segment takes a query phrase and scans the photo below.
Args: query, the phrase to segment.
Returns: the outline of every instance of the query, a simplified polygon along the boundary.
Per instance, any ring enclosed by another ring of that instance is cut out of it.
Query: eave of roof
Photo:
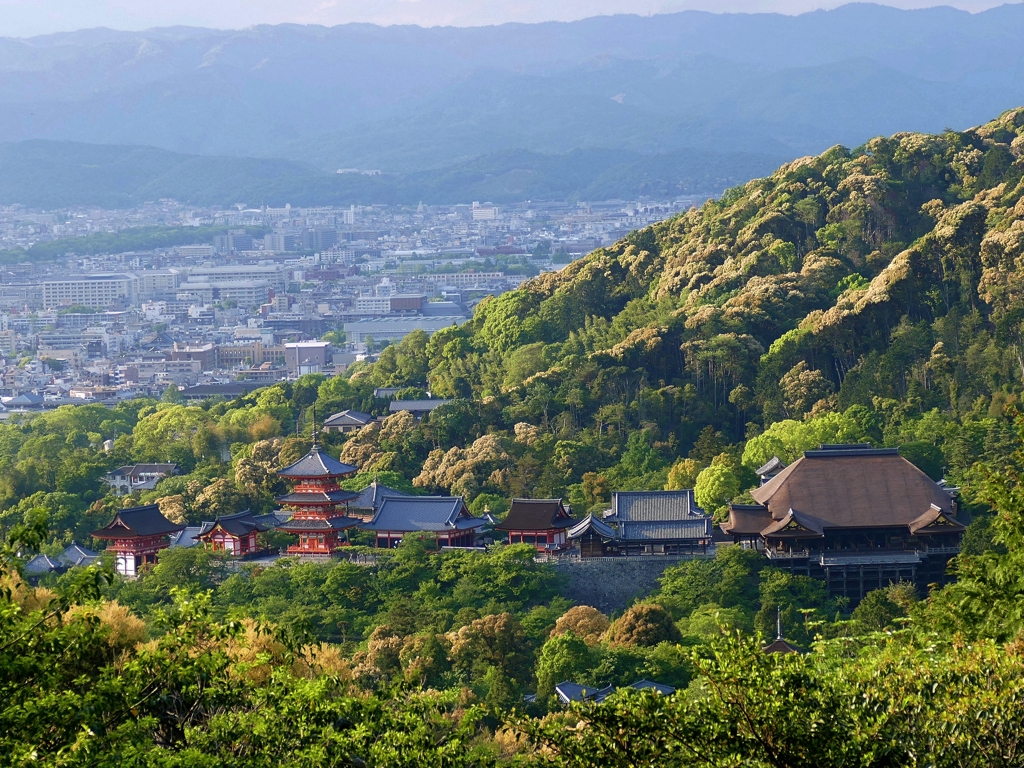
[[[773,522],[760,532],[763,537],[804,538],[820,538],[824,536],[824,527],[821,520],[791,509],[782,519]]]
[[[615,529],[594,517],[594,514],[588,514],[586,517],[567,531],[567,536],[571,539],[580,537],[589,530],[592,530],[600,536],[610,539],[615,538],[616,534]]]
[[[294,492],[275,498],[279,503],[293,505],[314,504],[331,504],[348,502],[357,498],[359,494],[351,491],[340,489],[335,491],[314,493],[310,492]]]
[[[94,538],[105,539],[119,539],[140,538],[172,534],[184,529],[186,525],[173,523],[162,515],[156,504],[142,507],[124,509],[120,510],[109,524],[91,534]]]
[[[362,520],[358,518],[344,517],[335,517],[327,519],[292,519],[278,526],[278,530],[295,533],[350,529],[361,524]]]
[[[307,478],[340,477],[357,472],[357,467],[338,461],[325,452],[320,445],[314,444],[310,451],[304,456],[289,466],[277,471],[278,476],[294,478]]]
[[[734,504],[729,506],[729,520],[720,524],[720,530],[727,534],[735,536],[740,535],[754,536],[759,534],[772,520],[771,515],[767,507],[750,505],[738,505]]]
[[[558,530],[576,525],[579,521],[569,516],[561,499],[513,499],[509,512],[504,520],[493,528],[497,530],[508,531],[543,531]]]

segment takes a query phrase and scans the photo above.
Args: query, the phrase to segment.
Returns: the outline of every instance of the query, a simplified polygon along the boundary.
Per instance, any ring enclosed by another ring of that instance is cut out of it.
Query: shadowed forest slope
[[[854,151],[841,147],[784,165],[772,175],[731,190],[723,198],[632,235],[613,246],[481,305],[471,325],[436,336],[430,346],[438,352],[430,376],[433,389],[452,395],[546,386],[558,405],[571,413],[573,398],[600,401],[624,387],[684,409],[693,423],[712,423],[726,431],[742,430],[747,422],[765,423],[892,398],[922,409],[969,411],[978,397],[1011,396],[1020,389],[1024,363],[1024,294],[1020,268],[1024,245],[1024,108],[980,127],[937,135],[906,133],[872,140]],[[644,396],[629,397],[635,420],[645,421]]]

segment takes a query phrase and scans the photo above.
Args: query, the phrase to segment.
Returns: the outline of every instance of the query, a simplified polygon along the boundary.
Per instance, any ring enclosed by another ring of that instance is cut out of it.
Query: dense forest
[[[161,400],[61,409],[0,424],[0,526],[4,535],[0,616],[0,756],[13,765],[348,765],[1011,766],[1024,765],[1018,720],[1024,689],[1024,491],[1024,418],[1017,412],[1024,379],[1024,108],[963,133],[899,134],[793,162],[724,196],[481,304],[466,325],[408,338],[339,377],[307,376],[235,399],[187,406],[173,388]],[[334,562],[236,566],[203,549],[172,549],[135,582],[111,575],[109,562],[28,583],[18,570],[36,551],[55,555],[72,540],[82,543],[121,506],[156,502],[168,518],[195,523],[246,507],[266,511],[283,488],[274,471],[308,450],[313,415],[354,408],[384,415],[388,404],[372,397],[380,385],[452,399],[419,422],[399,412],[352,435],[325,435],[327,450],[361,470],[345,484],[359,489],[374,478],[407,492],[463,494],[473,511],[504,514],[511,496],[566,497],[576,513],[604,509],[613,490],[693,488],[702,507],[719,515],[757,482],[752,470],[774,454],[788,462],[817,443],[864,441],[894,447],[928,474],[959,486],[966,533],[953,584],[924,595],[901,583],[872,593],[853,609],[814,580],[774,570],[758,553],[733,547],[667,568],[655,592],[611,617],[565,598],[559,573],[523,545],[438,554],[430,540],[410,538],[394,551]],[[174,461],[185,471],[143,494],[115,498],[99,480],[109,469],[133,461]],[[601,704],[558,706],[553,685],[569,678],[587,686],[626,685],[643,677],[678,688],[671,697],[623,689]],[[803,654],[765,655],[778,619]]]

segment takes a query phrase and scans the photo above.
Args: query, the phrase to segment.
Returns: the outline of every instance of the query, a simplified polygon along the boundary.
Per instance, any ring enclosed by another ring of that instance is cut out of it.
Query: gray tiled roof
[[[143,537],[174,533],[183,529],[184,525],[174,523],[163,516],[156,504],[120,510],[108,525],[92,534],[96,538],[124,538]]]
[[[97,559],[98,553],[82,546],[73,541],[60,555],[59,559],[67,565],[90,565]]]
[[[561,704],[567,705],[573,702],[587,701],[596,703],[600,703],[604,701],[617,690],[613,684],[602,688],[580,685],[570,681],[565,681],[555,686],[555,692]],[[638,690],[650,690],[661,695],[673,695],[676,691],[675,687],[647,680],[639,680],[628,686],[628,688]]]
[[[366,530],[405,532],[410,531],[443,532],[478,527],[486,523],[483,519],[470,517],[462,497],[386,497],[371,521],[362,526]]]
[[[674,491],[614,492],[613,497],[613,518],[618,524],[618,539],[628,541],[645,541],[710,538],[712,534],[712,519],[694,502],[692,490]]]
[[[277,474],[286,477],[337,477],[356,472],[358,467],[343,463],[333,458],[319,444],[314,444],[310,451],[302,458],[285,468],[278,470]]]
[[[386,497],[407,497],[410,495],[376,482],[374,482],[359,492],[358,497],[352,500],[349,505],[352,509],[367,509],[376,511]]]
[[[598,519],[593,514],[589,514],[566,532],[570,539],[578,538],[588,531],[592,529],[600,536],[611,539],[616,537],[616,533],[615,529]]]
[[[585,686],[569,681],[565,681],[555,686],[555,691],[559,701],[563,704],[592,700],[600,696],[601,700],[606,697],[615,690],[614,686],[609,685],[604,688],[599,688],[595,686]]]
[[[29,574],[38,574],[49,573],[57,570],[61,570],[67,566],[53,558],[43,554],[39,554],[34,557],[24,565],[23,570]]]
[[[389,405],[389,411],[394,412],[408,411],[413,412],[428,412],[448,403],[448,399],[430,399],[428,400],[418,400],[392,401]]]
[[[195,537],[202,531],[203,526],[189,526],[171,536],[169,548],[188,548],[196,546],[198,543]]]
[[[115,477],[128,477],[143,474],[156,474],[163,473],[164,475],[177,474],[180,470],[179,465],[175,463],[140,463],[132,465],[126,465],[111,471],[108,476]]]
[[[762,466],[755,470],[755,475],[762,476],[769,473],[776,473],[786,468],[786,465],[776,456],[774,456]]]
[[[372,415],[353,410],[346,410],[328,417],[323,424],[324,427],[335,426],[364,425],[374,420]]]

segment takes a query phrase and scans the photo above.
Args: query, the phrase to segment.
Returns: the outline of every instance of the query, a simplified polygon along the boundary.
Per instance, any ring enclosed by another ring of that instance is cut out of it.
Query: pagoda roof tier
[[[150,537],[175,533],[184,529],[185,524],[176,524],[164,517],[157,504],[145,506],[123,509],[117,512],[113,520],[106,526],[90,534],[95,538],[115,540]]]
[[[290,505],[318,505],[343,503],[359,498],[359,493],[342,489],[337,489],[330,491],[313,492],[303,491],[295,491],[275,499],[280,503]]]
[[[340,530],[356,527],[362,523],[362,519],[343,516],[325,519],[312,518],[308,519],[292,519],[280,525],[277,530],[288,532],[302,532]]]
[[[277,471],[278,476],[293,478],[334,478],[352,474],[357,471],[357,467],[339,461],[330,456],[319,444],[314,443],[310,451],[303,457],[289,466]]]

